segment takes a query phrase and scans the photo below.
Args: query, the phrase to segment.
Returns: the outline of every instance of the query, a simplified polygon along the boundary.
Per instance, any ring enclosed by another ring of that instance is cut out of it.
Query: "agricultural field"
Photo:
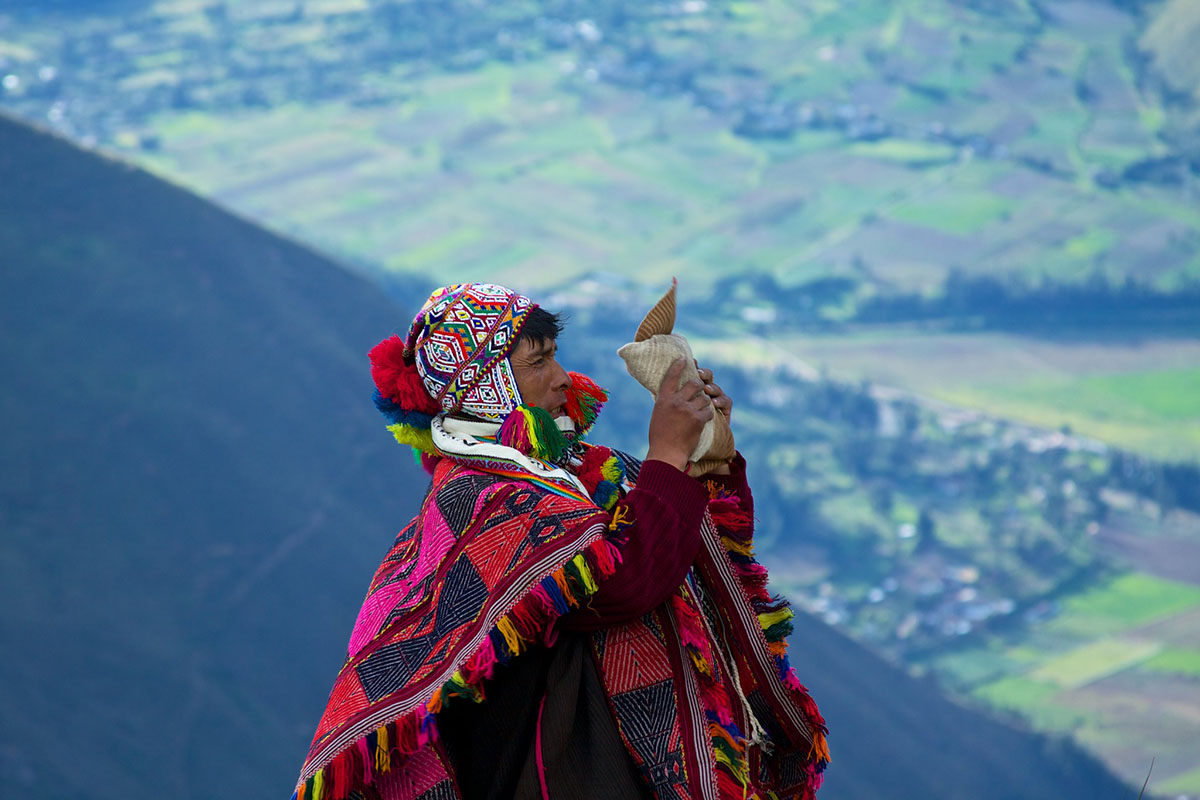
[[[1097,585],[1055,599],[1052,618],[1032,624],[1023,635],[996,635],[933,659],[928,665],[950,684],[990,706],[1007,709],[1042,730],[1069,732],[1118,770],[1131,778],[1147,771],[1154,757],[1153,792],[1175,796],[1200,796],[1194,744],[1200,737],[1200,589],[1193,569],[1192,584],[1138,571],[1126,572]],[[1035,612],[1048,613],[1044,606]]]
[[[636,15],[620,4],[563,4],[540,17],[533,6],[501,3],[485,14],[449,3],[423,10],[424,28],[383,2],[316,3],[150,2],[129,17],[12,15],[0,18],[0,105],[122,156],[377,276],[433,282],[489,279],[540,292],[608,273],[656,287],[681,274],[690,293],[703,296],[725,277],[767,275],[785,287],[836,276],[856,283],[840,314],[850,319],[865,300],[894,293],[937,294],[948,272],[1068,283],[1099,274],[1170,289],[1200,280],[1200,186],[1189,171],[1164,177],[1153,166],[1173,156],[1189,105],[1165,101],[1159,87],[1185,68],[1173,30],[1189,30],[1194,17],[1177,1],[1137,16],[1106,3],[1014,1],[975,8],[922,0],[863,7],[832,3],[726,2],[639,5]],[[884,330],[786,342],[840,376],[876,380],[942,401],[1083,434],[1169,461],[1200,458],[1196,333],[1135,343],[1112,337],[1077,343],[1019,337]],[[1125,46],[1140,41],[1145,60]]]
[[[807,334],[744,341],[744,349],[766,348],[781,358],[792,358],[844,380],[871,380],[951,405],[976,409],[1047,428],[1069,427],[1073,432],[1166,460],[1195,460],[1200,452],[1200,340],[1175,337],[1097,340],[990,332],[931,332],[907,326],[884,326],[825,335]]]
[[[417,27],[392,3],[197,2],[147,3],[141,13],[114,18],[12,15],[0,22],[0,64],[7,73],[0,104],[136,161],[270,226],[376,270],[427,276],[488,277],[536,289],[598,271],[654,280],[686,271],[702,285],[716,275],[763,272],[790,284],[825,275],[856,275],[875,291],[934,291],[951,265],[982,274],[1015,273],[1071,282],[1095,272],[1171,286],[1200,276],[1200,216],[1190,171],[1165,181],[1136,178],[1172,150],[1161,134],[1172,115],[1126,46],[1148,23],[1107,3],[1015,1],[974,8],[927,0],[863,6],[831,3],[695,2],[676,4],[562,4],[541,17],[532,5],[502,4],[483,14],[448,3]],[[1151,26],[1144,47],[1173,69],[1169,38]]]

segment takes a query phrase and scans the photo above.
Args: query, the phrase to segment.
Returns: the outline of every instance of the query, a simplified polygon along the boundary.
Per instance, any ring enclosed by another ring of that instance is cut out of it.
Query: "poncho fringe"
[[[429,700],[395,721],[386,724],[360,738],[331,757],[328,762],[296,787],[291,800],[347,800],[356,787],[374,783],[374,773],[386,773],[438,737],[435,716],[447,702],[459,697],[482,703],[485,697],[484,682],[492,677],[497,664],[505,665],[530,645],[545,638],[558,618],[584,604],[598,589],[598,582],[611,575],[621,559],[620,550],[602,535],[560,568],[549,574],[515,602],[511,609],[500,618],[473,654],[433,693]]]
[[[787,688],[809,723],[811,738],[807,771],[809,778],[804,799],[814,798],[823,780],[823,771],[831,760],[826,737],[829,731],[816,704],[791,667],[787,655],[787,638],[793,631],[794,612],[786,598],[771,595],[767,590],[768,571],[754,558],[751,538],[752,516],[741,508],[739,498],[724,493],[716,483],[711,481],[707,483],[711,499],[708,510],[728,559],[759,622],[760,634],[774,662],[779,680]]]

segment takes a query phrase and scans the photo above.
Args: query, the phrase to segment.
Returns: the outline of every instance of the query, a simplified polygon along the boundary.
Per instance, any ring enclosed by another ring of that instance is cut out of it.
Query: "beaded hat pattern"
[[[521,396],[507,356],[533,304],[528,298],[496,284],[473,283],[450,285],[434,292],[416,316],[408,334],[407,346],[426,389],[446,413],[461,411],[482,419],[500,422],[521,403]]]
[[[369,353],[372,375],[376,388],[373,399],[396,440],[434,457],[438,454],[431,440],[430,426],[435,414],[463,412],[484,420],[501,422],[523,403],[508,357],[528,313],[536,306],[526,297],[496,284],[471,283],[447,285],[433,292],[415,317],[405,340],[393,335],[378,343]]]

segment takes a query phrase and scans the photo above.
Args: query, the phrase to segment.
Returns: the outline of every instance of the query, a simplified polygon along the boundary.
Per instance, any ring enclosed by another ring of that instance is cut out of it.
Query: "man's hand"
[[[727,420],[731,419],[733,401],[714,381],[713,371],[699,366],[697,361],[696,365],[706,393],[717,409],[723,413]],[[729,466],[726,464],[713,467],[708,474],[719,475],[728,475],[731,471]]]
[[[686,362],[681,356],[669,368],[659,388],[649,424],[649,448],[646,460],[660,460],[671,464],[682,471],[686,468],[705,424],[713,418],[714,412],[704,385],[699,381],[691,380],[680,386],[679,382]]]
[[[727,419],[731,419],[733,400],[714,382],[714,375],[712,370],[699,367],[697,362],[698,371],[701,380],[704,384],[704,391],[712,401],[717,410],[721,411]]]

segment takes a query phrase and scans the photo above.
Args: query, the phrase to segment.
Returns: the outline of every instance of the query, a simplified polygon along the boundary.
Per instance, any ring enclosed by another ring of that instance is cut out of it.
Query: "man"
[[[791,609],[765,591],[766,572],[751,556],[753,506],[741,455],[699,481],[686,474],[703,427],[714,413],[731,414],[732,402],[702,369],[701,380],[681,383],[682,359],[671,366],[657,394],[648,427],[648,452],[644,462],[582,440],[607,396],[588,379],[565,371],[556,359],[560,320],[509,289],[489,284],[463,284],[436,290],[415,318],[405,341],[390,336],[370,352],[377,404],[397,441],[415,446],[433,478],[418,516],[399,534],[371,584],[296,790],[302,800],[361,798],[572,798],[812,798],[828,759],[824,721],[786,662]]]

